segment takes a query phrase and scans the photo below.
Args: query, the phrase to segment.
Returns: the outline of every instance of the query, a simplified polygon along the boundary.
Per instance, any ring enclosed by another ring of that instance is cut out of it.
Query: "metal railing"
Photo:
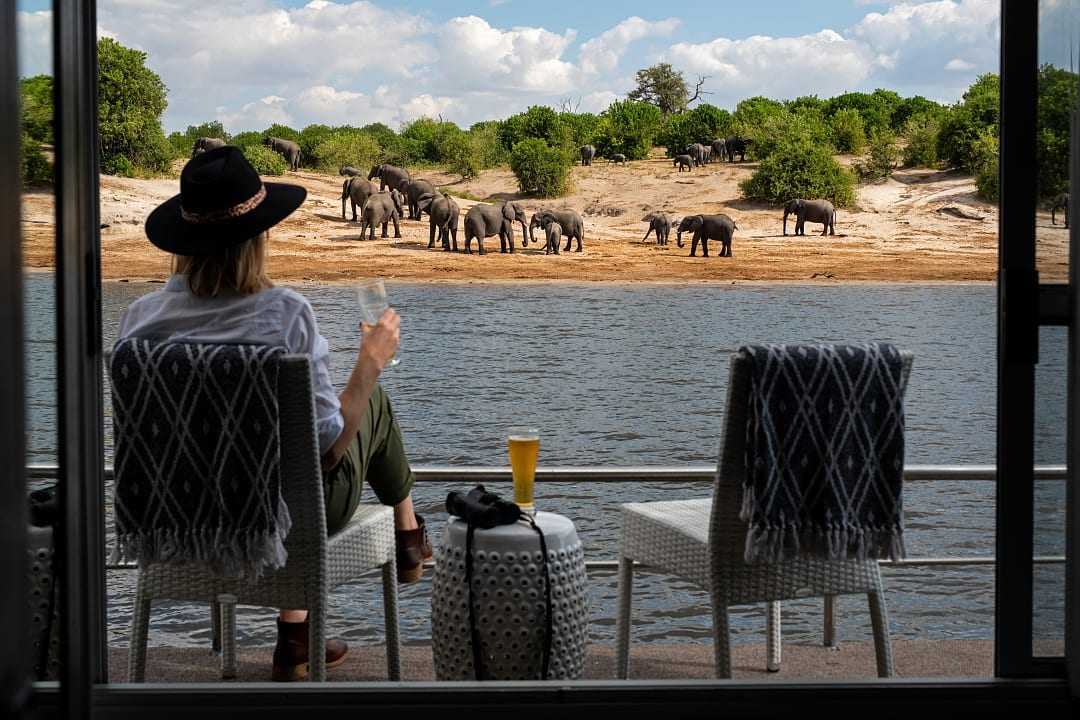
[[[537,482],[589,482],[612,483],[637,482],[679,483],[707,483],[713,481],[716,471],[715,466],[595,466],[589,467],[554,466],[536,468]],[[441,483],[512,482],[512,475],[509,466],[419,466],[413,468],[416,483]],[[996,480],[996,467],[992,465],[913,465],[905,467],[904,482],[986,482]],[[993,566],[997,560],[992,556],[970,556],[966,557],[921,557],[878,561],[882,567],[944,567]],[[1034,467],[1036,482],[1061,482],[1068,476],[1064,465],[1044,465]],[[35,464],[27,467],[27,477],[32,480],[55,479],[58,471],[57,465]],[[585,565],[591,570],[615,570],[618,566],[618,560],[588,560]],[[1065,556],[1035,556],[1032,561],[1038,565],[1064,564]],[[107,564],[109,570],[135,570],[135,564]],[[113,480],[113,468],[107,465],[105,473],[107,482]]]

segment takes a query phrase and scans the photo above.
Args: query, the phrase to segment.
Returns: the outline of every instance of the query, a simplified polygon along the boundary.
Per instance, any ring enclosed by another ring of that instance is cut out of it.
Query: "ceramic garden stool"
[[[516,524],[474,531],[473,600],[484,660],[484,680],[540,680],[546,627],[545,593],[538,533],[521,520]],[[549,679],[579,679],[583,675],[588,618],[584,553],[572,521],[554,513],[538,512],[535,519],[545,535],[549,562],[553,624]],[[475,680],[465,582],[467,523],[451,516],[435,554],[435,572],[432,595],[432,636],[436,680]]]

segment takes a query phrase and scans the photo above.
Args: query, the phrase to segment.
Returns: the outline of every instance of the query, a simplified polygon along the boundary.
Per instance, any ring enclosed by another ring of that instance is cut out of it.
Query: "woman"
[[[417,582],[423,573],[423,561],[432,556],[422,517],[415,515],[410,493],[414,480],[388,398],[376,380],[399,346],[399,320],[395,311],[389,308],[375,326],[361,323],[362,341],[346,387],[338,394],[330,383],[328,342],[319,333],[310,303],[295,291],[273,286],[264,269],[268,230],[297,209],[307,196],[304,187],[263,182],[238,148],[227,146],[200,154],[187,163],[180,177],[181,193],[156,208],[146,220],[146,233],[152,244],[173,254],[173,273],[164,288],[135,300],[120,319],[119,339],[135,336],[187,342],[268,344],[311,356],[318,436],[322,462],[327,529],[332,534],[346,525],[358,505],[363,482],[369,482],[381,503],[395,510],[398,582]],[[272,676],[274,680],[297,680],[306,676],[308,648],[307,610],[289,609],[280,612]],[[343,640],[331,639],[326,642],[327,667],[342,663],[348,647]]]

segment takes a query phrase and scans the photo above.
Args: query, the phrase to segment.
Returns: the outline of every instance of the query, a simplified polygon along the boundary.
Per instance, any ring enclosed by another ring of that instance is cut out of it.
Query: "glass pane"
[[[1037,559],[1034,569],[1033,643],[1035,654],[1041,656],[1063,655],[1064,650],[1065,606],[1065,566],[1063,560],[1065,552],[1066,488],[1063,480],[1036,483],[1034,515],[1035,528],[1034,555]],[[1067,328],[1043,327],[1040,331],[1039,363],[1036,375],[1035,453],[1037,465],[1064,466],[1066,457]]]
[[[771,3],[791,23],[780,45],[758,47],[759,35],[777,32],[768,22],[750,20],[737,51],[709,29],[674,67],[693,86],[702,62],[762,80],[702,86],[710,93],[684,108],[615,105],[651,56],[646,35],[627,41],[619,10],[601,9],[602,27],[576,35],[564,27],[537,28],[524,3],[496,3],[484,18],[454,16],[453,4],[405,3],[392,12],[373,6],[273,1],[274,13],[221,18],[161,7],[102,13],[101,60],[137,74],[149,100],[113,108],[141,119],[153,142],[123,146],[123,122],[104,127],[102,201],[104,343],[116,342],[121,314],[135,301],[169,282],[172,258],[145,241],[145,215],[178,190],[180,169],[212,139],[237,144],[263,175],[305,187],[308,201],[270,233],[268,276],[308,298],[328,343],[333,387],[345,387],[360,344],[355,291],[347,284],[369,275],[386,278],[390,304],[403,316],[401,364],[381,375],[413,465],[506,466],[505,428],[523,424],[541,428],[541,466],[715,466],[730,352],[749,342],[892,342],[916,355],[908,398],[907,464],[986,465],[994,461],[996,212],[992,199],[997,99],[997,14],[938,27],[939,18],[854,4],[835,26],[860,26],[842,44],[843,78],[832,69],[793,84],[806,68],[784,48],[812,48],[814,57],[833,58],[835,33],[788,3]],[[919,560],[963,559],[961,567],[931,562],[883,569],[893,638],[902,675],[989,675],[993,656],[993,484],[946,476],[904,486],[908,555]],[[457,201],[463,218],[476,206],[514,200],[526,215],[564,207],[578,214],[585,230],[581,254],[559,234],[560,255],[544,253],[540,226],[527,245],[515,225],[512,254],[499,252],[499,235],[488,235],[485,256],[428,248],[433,226],[422,215],[360,238],[363,179],[343,181],[339,171],[401,165]],[[538,483],[538,507],[573,519],[589,561],[588,677],[612,676],[621,503],[709,497],[710,482]],[[635,586],[633,643],[639,677],[713,677],[709,593],[671,576],[644,570]],[[822,651],[821,600],[785,600],[782,620],[789,658],[780,679],[874,677],[871,623],[865,596],[841,601],[838,632],[847,653]],[[150,680],[217,680],[217,659],[204,652],[213,633],[207,602],[160,603],[150,620]],[[336,677],[381,680],[384,636],[378,585],[366,578],[331,591],[330,631],[353,644],[352,656]],[[642,239],[648,216],[663,210],[672,218],[724,212],[738,220],[732,253],[689,258],[689,248]],[[423,581],[402,588],[400,621],[410,681],[434,677],[431,572]],[[108,573],[110,658],[114,681],[124,681],[137,571],[119,564]],[[274,607],[239,609],[240,679],[265,680],[277,634]],[[763,602],[732,609],[737,677],[765,678]],[[422,65],[406,52],[394,69],[357,51],[355,39],[380,19],[409,30]],[[468,489],[464,481],[417,483],[412,497],[436,545],[444,538],[447,491]],[[807,234],[787,235],[782,210],[797,186],[799,194],[830,194],[840,210],[793,220]],[[678,168],[685,143],[729,138],[748,153]],[[235,37],[279,37],[296,62],[280,67],[281,54],[238,56]],[[713,28],[705,3],[684,3],[678,21],[654,29],[674,38],[674,26]],[[581,103],[553,95],[549,82],[581,82],[592,74]],[[959,117],[957,148],[945,158],[938,153],[943,127]],[[533,37],[547,38],[559,50],[538,63]],[[596,144],[595,164],[569,163],[584,144]],[[123,95],[117,77],[107,77],[110,103]],[[770,151],[804,154],[769,166]],[[876,10],[913,29],[896,33]],[[297,158],[272,137],[299,143]],[[107,422],[107,460],[113,462],[112,426]],[[747,58],[770,58],[768,71]],[[439,83],[420,76],[437,67]],[[489,486],[508,496],[508,482]]]
[[[21,85],[23,134],[22,252],[24,261],[26,396],[27,461],[32,464],[56,465],[57,453],[55,306],[56,297],[53,265],[55,242],[55,222],[52,165],[54,153],[52,80],[51,3],[38,0],[19,0],[16,7]],[[34,578],[32,589],[35,679],[55,681],[58,677],[58,595],[55,580],[58,570],[53,564],[53,548],[58,514],[54,503],[55,480],[45,475],[31,481],[31,568]]]
[[[1051,283],[1067,282],[1069,277],[1068,259],[1070,236],[1067,227],[1069,190],[1070,126],[1072,116],[1076,108],[1077,88],[1080,81],[1077,71],[1080,60],[1080,3],[1075,0],[1040,0],[1038,137],[1037,154],[1039,173],[1037,189],[1039,204],[1036,223],[1037,241],[1037,267],[1042,282]]]

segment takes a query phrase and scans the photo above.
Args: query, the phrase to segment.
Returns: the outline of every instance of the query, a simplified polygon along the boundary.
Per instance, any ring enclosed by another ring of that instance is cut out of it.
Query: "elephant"
[[[712,161],[711,157],[712,155],[712,149],[710,145],[702,145],[702,149],[703,159],[704,164],[710,164]]]
[[[471,239],[476,238],[480,255],[485,254],[483,240],[487,237],[498,235],[500,239],[500,252],[514,252],[513,237],[513,223],[517,222],[521,224],[524,239],[528,238],[525,212],[518,203],[506,201],[494,204],[478,204],[469,209],[464,220],[465,252],[471,254]]]
[[[582,166],[590,166],[596,154],[596,149],[592,144],[588,144],[581,147],[580,150],[581,160]]]
[[[282,155],[289,164],[291,170],[295,172],[298,168],[301,160],[301,150],[299,145],[294,141],[273,137],[265,137],[262,141],[262,145],[266,146]]]
[[[673,166],[678,166],[680,173],[683,169],[685,167],[688,172],[691,172],[694,165],[694,161],[692,156],[688,154],[675,155],[674,159]]]
[[[381,191],[370,196],[362,209],[362,221],[360,231],[360,239],[363,239],[365,229],[370,228],[369,240],[375,240],[375,226],[382,225],[382,238],[388,237],[388,222],[392,221],[395,228],[395,238],[401,238],[399,220],[403,214],[404,199],[400,192],[393,190],[387,191]]]
[[[783,222],[783,233],[786,237],[786,226],[788,214],[796,214],[795,235],[805,235],[805,229],[804,225],[806,221],[823,224],[823,230],[822,235],[835,234],[835,227],[836,211],[834,205],[826,200],[814,200],[794,199],[785,204]]]
[[[718,162],[724,162],[727,158],[726,140],[721,138],[713,141],[711,145],[712,154],[715,155]]]
[[[347,165],[340,168],[339,173],[340,175],[354,177],[362,175],[362,170],[361,170],[352,166]]]
[[[351,202],[352,214],[352,221],[357,222],[357,208],[363,208],[368,198],[376,192],[374,184],[367,180],[361,177],[349,177],[343,183],[341,199],[342,205],[342,218],[346,219],[346,199],[349,198]]]
[[[444,251],[451,251],[451,237],[454,252],[458,252],[457,230],[460,214],[460,209],[456,202],[450,196],[437,192],[423,195],[416,202],[421,212],[427,212],[429,216],[429,224],[430,232],[428,249],[434,248],[436,228],[439,232],[439,237]]]
[[[699,143],[694,143],[689,145],[685,148],[684,153],[688,155],[692,158],[695,167],[699,166],[703,164],[704,156],[704,146]]]
[[[707,243],[709,239],[719,240],[722,244],[720,256],[732,257],[731,247],[734,231],[738,229],[734,220],[726,214],[718,215],[693,215],[685,217],[678,225],[677,234],[677,246],[683,247],[681,236],[683,232],[693,232],[690,257],[694,257],[700,239],[704,257],[709,257]]]
[[[534,239],[532,233],[533,228],[539,227],[545,229],[550,222],[557,222],[560,226],[562,235],[567,238],[565,249],[568,253],[571,249],[572,241],[576,239],[577,243],[576,252],[582,252],[583,230],[583,221],[580,215],[574,210],[542,210],[532,216],[529,226],[528,240]]]
[[[609,164],[613,163],[618,164],[625,164],[628,158],[623,154],[617,153],[609,156],[608,161]]]
[[[672,224],[671,219],[663,212],[657,212],[649,215],[645,218],[649,221],[649,228],[642,240],[643,242],[648,239],[650,234],[655,233],[657,245],[666,245]]]
[[[561,225],[551,218],[544,230],[546,235],[545,254],[559,254],[559,247],[563,231]]]
[[[371,180],[375,178],[380,178],[380,192],[389,187],[400,192],[404,191],[404,184],[411,179],[409,172],[403,168],[387,164],[381,164],[373,167],[370,172],[367,179]]]
[[[1065,192],[1055,197],[1051,205],[1052,224],[1056,225],[1056,213],[1059,209],[1063,210],[1064,224],[1065,228],[1069,228],[1069,193]]]
[[[730,162],[735,162],[735,154],[739,154],[741,162],[745,161],[745,154],[751,140],[738,137],[739,136],[732,136],[725,139],[724,141],[727,158]]]
[[[209,137],[200,137],[193,143],[192,158],[201,153],[210,150],[225,146],[226,142],[222,139]]]
[[[416,220],[422,219],[422,212],[417,206],[417,201],[422,195],[429,194],[434,194],[438,192],[434,185],[427,180],[419,179],[405,181],[398,189],[405,197],[409,213],[409,219]]]

